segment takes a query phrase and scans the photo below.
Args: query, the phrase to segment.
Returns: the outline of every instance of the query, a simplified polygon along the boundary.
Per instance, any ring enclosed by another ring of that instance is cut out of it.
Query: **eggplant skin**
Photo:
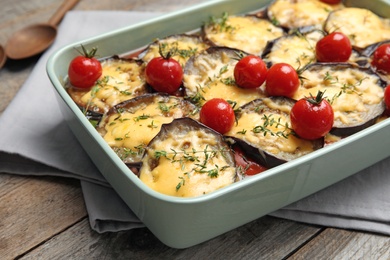
[[[164,123],[171,122],[173,119],[183,117],[191,117],[198,120],[198,107],[182,98],[159,93],[153,93],[140,96],[125,101],[115,106],[103,117],[98,126],[97,130],[104,139],[117,154],[121,158],[123,162],[129,165],[136,165],[140,162],[145,151],[145,148],[155,135],[157,135],[161,127]]]
[[[300,87],[293,97],[296,100],[312,95],[316,96],[319,91],[325,92],[324,96],[330,103],[333,109],[335,116],[334,124],[331,133],[343,137],[353,134],[374,124],[379,117],[383,114],[385,107],[383,97],[386,84],[379,75],[369,68],[364,68],[348,63],[315,63],[308,66],[302,73],[302,83]]]
[[[245,153],[256,160],[260,164],[270,168],[274,167],[312,152],[324,146],[324,138],[313,140],[304,140],[295,135],[293,131],[290,127],[291,126],[289,114],[292,107],[296,101],[285,97],[269,97],[255,100],[241,107],[237,115],[237,124],[225,135],[232,139],[234,143],[240,146]]]
[[[214,191],[234,183],[237,179],[237,174],[238,168],[235,167],[234,153],[222,135],[207,127],[197,121],[190,118],[181,118],[173,120],[171,123],[162,125],[160,132],[154,137],[146,148],[146,152],[142,160],[142,164],[139,174],[139,178],[149,187],[158,192],[168,195],[180,197],[191,197],[200,196]]]

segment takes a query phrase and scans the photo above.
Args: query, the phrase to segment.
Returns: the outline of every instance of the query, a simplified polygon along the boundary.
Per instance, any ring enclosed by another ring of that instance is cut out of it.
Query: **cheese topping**
[[[342,5],[337,5],[333,6],[323,3],[318,0],[278,0],[269,6],[268,10],[268,14],[275,22],[284,27],[291,28],[295,28],[309,26],[315,26],[322,30],[322,25],[328,17],[330,11],[331,11],[335,8],[340,8]]]
[[[104,136],[105,141],[112,147],[124,147],[135,151],[146,146],[155,135],[160,131],[162,124],[170,123],[175,118],[183,117],[183,111],[177,107],[177,101],[171,99],[165,103],[160,103],[156,102],[149,105],[146,105],[142,108],[132,113],[126,110],[119,114],[113,114],[108,117],[108,120],[105,125],[106,132]],[[165,115],[161,106],[169,107],[169,116]]]
[[[196,37],[188,36],[175,36],[173,37],[169,37],[165,39],[162,39],[153,44],[149,46],[146,52],[142,57],[142,61],[148,62],[155,57],[160,57],[159,48],[160,50],[160,45],[164,54],[170,52],[172,56],[171,57],[179,62],[183,67],[186,62],[190,57],[199,52],[209,47],[208,45]]]
[[[234,182],[236,174],[236,169],[228,164],[221,151],[216,150],[217,141],[214,135],[201,130],[187,132],[169,133],[167,137],[162,140],[155,141],[148,151],[143,161],[143,166],[140,172],[140,179],[148,186],[158,192],[168,195],[182,197],[191,197],[203,195],[226,186]],[[159,157],[157,166],[152,163],[154,168],[151,168],[151,160],[156,159],[156,151],[162,151],[167,152],[166,156]]]
[[[366,47],[371,44],[390,39],[390,27],[389,23],[379,17],[368,9],[356,8],[351,7],[338,10],[331,13],[328,20],[325,25],[325,31],[331,32],[336,30],[343,33],[348,36],[350,40],[352,45],[362,48]]]
[[[115,105],[121,102],[132,98],[146,92],[145,87],[145,82],[143,78],[143,66],[138,65],[136,62],[130,62],[122,60],[109,60],[102,62],[102,75],[97,85],[81,97],[81,101],[85,104],[91,107],[95,106],[106,112]]]
[[[183,82],[186,89],[186,93],[188,96],[193,98],[200,95],[204,98],[199,102],[203,103],[213,98],[223,98],[237,103],[237,107],[243,105],[255,99],[265,96],[261,89],[247,89],[239,88],[234,82],[234,67],[237,62],[237,60],[231,58],[224,53],[217,57],[217,55],[204,53],[198,56],[194,61],[193,67],[196,68],[192,71],[186,72],[183,77]]]
[[[384,92],[382,87],[378,85],[379,77],[361,70],[349,68],[341,68],[336,66],[333,70],[331,66],[317,66],[315,70],[307,70],[302,73],[303,80],[303,84],[295,94],[293,98],[297,100],[311,95],[315,96],[319,90],[325,93],[326,98],[331,101],[331,104],[334,111],[335,121],[335,126],[346,125],[354,125],[366,121],[372,114],[367,114],[369,110],[369,106],[378,105],[383,101]]]
[[[252,16],[228,16],[225,22],[224,29],[212,24],[205,28],[206,37],[218,46],[225,46],[242,50],[249,53],[260,55],[266,46],[267,42],[283,35],[283,30],[275,26],[269,21],[264,19],[260,19]]]

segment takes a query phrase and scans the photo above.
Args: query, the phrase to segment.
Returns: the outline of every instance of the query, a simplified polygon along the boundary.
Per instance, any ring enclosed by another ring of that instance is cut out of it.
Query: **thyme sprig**
[[[283,123],[281,121],[281,117],[277,118],[276,120],[273,114],[268,115],[264,114],[262,118],[264,124],[255,126],[252,130],[253,133],[262,133],[265,137],[268,133],[272,136],[276,136],[280,137],[289,138],[287,137],[293,133],[294,133],[287,122]],[[273,127],[277,129],[281,126],[281,130],[277,131],[270,129],[270,127]]]
[[[206,24],[206,26],[210,26],[212,27],[212,31],[216,33],[221,32],[233,32],[236,28],[233,26],[228,24],[227,21],[229,17],[229,15],[227,12],[223,12],[221,17],[218,18],[214,16],[211,16],[209,20]]]
[[[169,57],[175,56],[179,56],[182,58],[186,59],[192,56],[198,52],[198,48],[187,47],[189,48],[187,49],[181,49],[180,50],[178,41],[177,41],[170,44],[166,43],[160,43],[159,46],[159,53],[162,57],[166,58],[169,54]]]

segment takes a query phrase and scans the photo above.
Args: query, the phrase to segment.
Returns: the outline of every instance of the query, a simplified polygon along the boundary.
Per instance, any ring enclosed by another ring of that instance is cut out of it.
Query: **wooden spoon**
[[[6,56],[4,48],[0,45],[0,70],[3,67],[7,59],[7,56]]]
[[[29,26],[13,34],[6,44],[5,49],[5,53],[9,58],[17,60],[27,58],[38,54],[42,52],[48,48],[53,42],[57,34],[57,26],[64,16],[66,12],[73,8],[80,0],[65,0],[63,3],[47,23],[38,24]]]

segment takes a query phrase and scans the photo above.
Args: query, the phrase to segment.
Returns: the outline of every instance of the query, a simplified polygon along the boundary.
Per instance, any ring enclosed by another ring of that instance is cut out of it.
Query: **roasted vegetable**
[[[277,63],[287,63],[297,69],[302,67],[315,61],[315,48],[316,42],[324,35],[317,30],[316,30],[305,33],[298,32],[284,36],[269,42],[268,43],[264,52],[262,56],[264,60],[270,65]]]
[[[267,19],[263,19],[252,15],[242,16],[234,16],[224,13],[221,18],[211,17],[208,23],[203,26],[203,31],[205,39],[209,41],[214,45],[240,49],[248,53],[257,55],[261,55],[268,41],[275,39],[284,35],[283,29],[274,25]]]
[[[316,26],[318,29],[322,29],[322,26],[328,16],[330,11],[337,9],[342,7],[342,5],[329,5],[318,0],[275,0],[268,6],[267,10],[267,14],[269,18],[273,21],[273,23],[283,27],[289,30],[298,28]]]
[[[312,152],[322,147],[324,142],[322,138],[311,141],[302,139],[296,136],[291,128],[289,113],[295,101],[291,99],[283,97],[269,97],[255,100],[243,106],[237,114],[237,124],[225,135],[233,138],[238,145],[242,147],[244,151],[261,164],[269,168],[276,166],[304,155]]]
[[[296,93],[293,98],[298,100],[304,97],[315,96],[319,91],[324,92],[324,96],[331,104],[334,111],[334,125],[331,133],[338,135],[345,136],[350,135],[375,123],[375,120],[384,112],[383,91],[385,83],[380,77],[371,70],[367,68],[363,68],[347,63],[318,63],[309,65],[302,73],[302,84]]]
[[[191,117],[198,118],[198,111],[197,107],[189,102],[177,97],[159,94],[147,94],[123,102],[113,107],[102,120],[99,125],[98,130],[105,140],[125,163],[131,164],[139,162],[143,156],[144,150],[150,141],[160,130],[162,124],[171,122],[173,119],[187,116]]]
[[[237,175],[233,152],[220,134],[190,118],[174,119],[170,124],[164,124],[159,133],[147,146],[145,155],[142,161],[142,166],[140,170],[140,179],[148,186],[154,190],[164,194],[181,197],[192,197],[206,194],[226,186],[236,181]]]
[[[102,114],[108,111],[112,107],[120,103],[125,100],[150,92],[144,78],[144,67],[141,62],[131,59],[110,58],[106,60],[102,61],[102,75],[95,86],[90,89],[85,90],[68,87],[67,90],[69,94],[72,98],[81,108]]]
[[[215,98],[222,98],[228,101],[230,101],[240,106],[252,100],[266,96],[260,88],[252,89],[244,89],[237,86],[234,79],[234,68],[240,57],[240,55],[245,55],[245,53],[240,50],[226,47],[212,47],[192,57],[187,63],[184,69],[184,74],[183,83],[185,91],[185,95],[194,102],[201,105],[208,100]]]
[[[343,33],[349,37],[352,45],[356,48],[362,49],[372,44],[390,39],[390,22],[383,19],[367,9],[352,7],[332,11],[324,24],[324,30],[329,33],[336,30]]]
[[[316,62],[316,43],[324,37],[324,33],[312,27],[304,30],[298,30],[288,35],[281,37],[269,42],[268,43],[262,56],[263,60],[267,62],[269,66],[276,63],[287,63],[297,69],[301,69],[305,66]],[[353,50],[348,62],[358,64],[365,59],[357,50]]]

